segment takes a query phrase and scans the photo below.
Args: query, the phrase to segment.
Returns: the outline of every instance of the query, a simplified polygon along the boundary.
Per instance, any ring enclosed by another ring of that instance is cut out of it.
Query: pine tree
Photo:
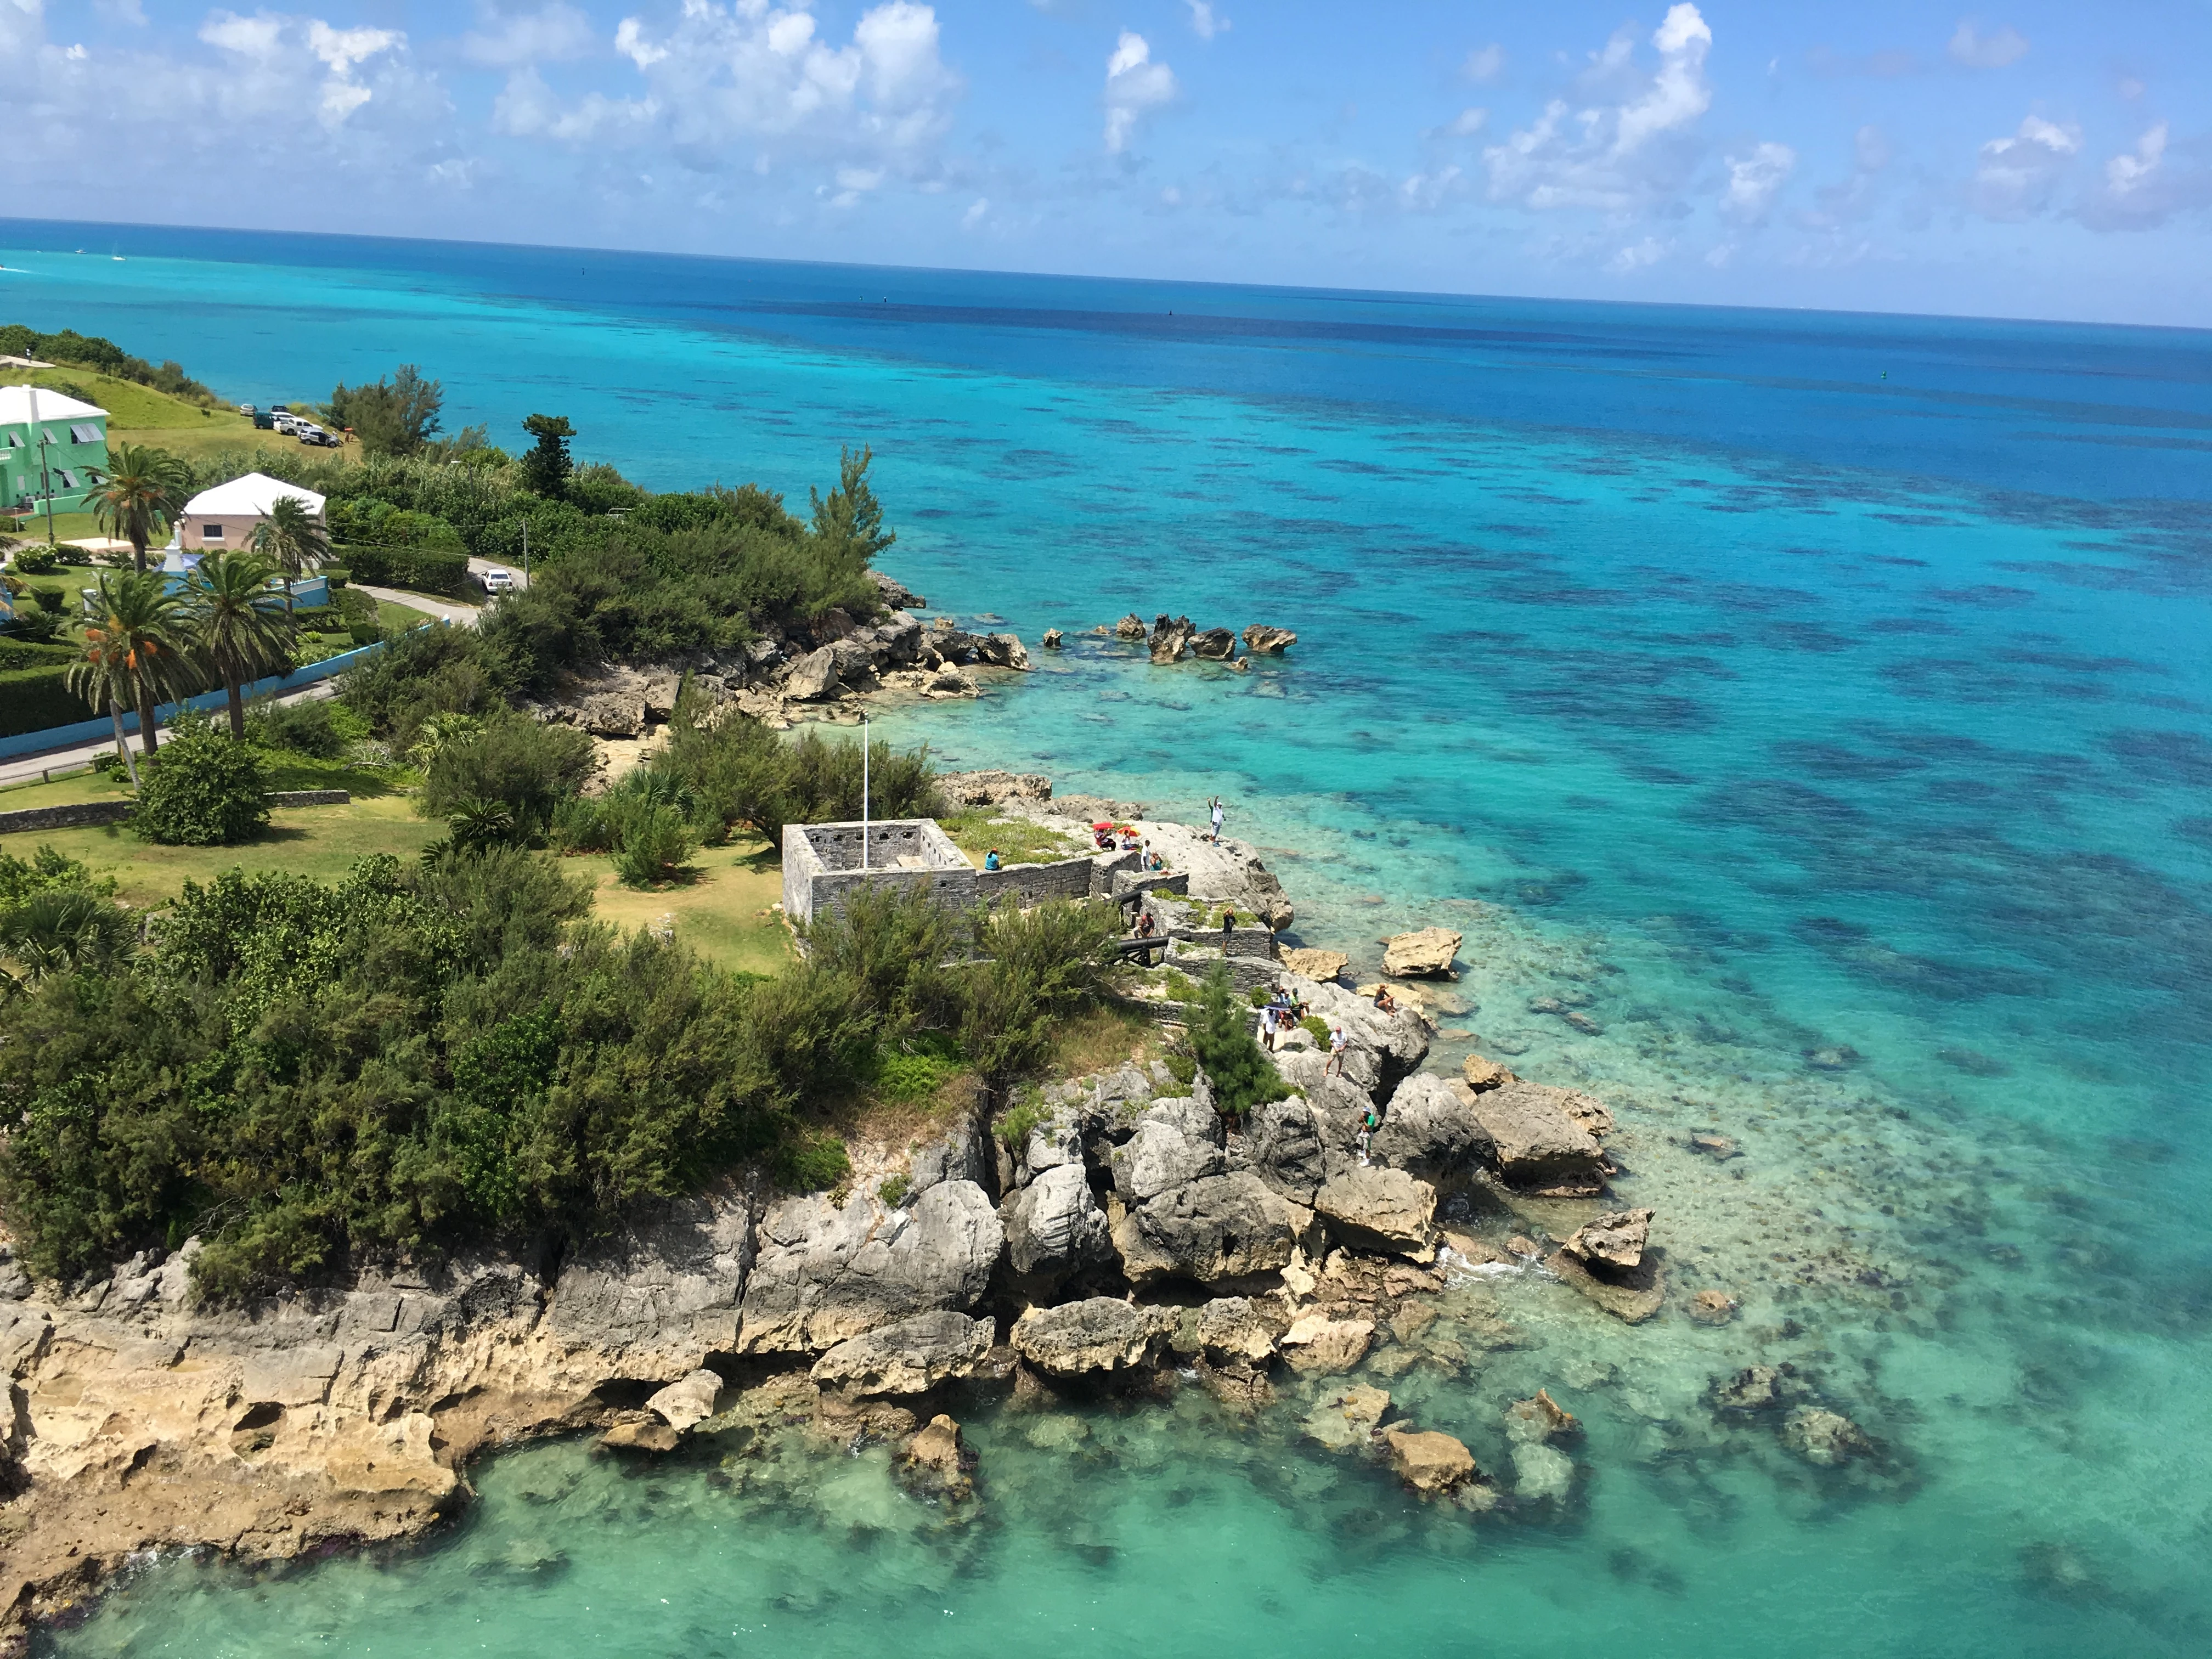
[[[1242,1116],[1255,1106],[1287,1097],[1291,1091],[1259,1044],[1247,1023],[1248,1011],[1237,1001],[1225,965],[1218,963],[1206,975],[1197,1002],[1191,1006],[1188,1027],[1194,1055],[1212,1084],[1216,1109],[1224,1116]]]

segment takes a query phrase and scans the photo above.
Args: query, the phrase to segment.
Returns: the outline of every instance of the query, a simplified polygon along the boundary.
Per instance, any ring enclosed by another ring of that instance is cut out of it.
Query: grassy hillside
[[[307,447],[286,434],[255,428],[249,418],[228,407],[212,409],[121,379],[72,366],[49,370],[0,369],[0,386],[32,384],[96,404],[108,412],[110,443],[146,443],[197,461],[232,452],[247,462],[239,471],[252,471],[252,456],[258,450],[279,456],[298,455]],[[343,451],[317,450],[307,452],[325,459],[352,459],[359,453],[350,444]]]

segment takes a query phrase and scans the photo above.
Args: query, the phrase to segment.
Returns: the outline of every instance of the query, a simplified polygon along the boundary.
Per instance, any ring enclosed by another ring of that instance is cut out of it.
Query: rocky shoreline
[[[1386,1381],[1417,1366],[1452,1372],[1516,1341],[1490,1289],[1503,1276],[1553,1279],[1626,1334],[1673,1298],[1700,1323],[1726,1323],[1738,1305],[1725,1290],[1673,1288],[1651,1209],[1608,1204],[1615,1113],[1593,1094],[1528,1080],[1476,1055],[1449,1074],[1426,1068],[1437,1030],[1409,976],[1392,1012],[1339,981],[1341,952],[1279,952],[1268,928],[1265,974],[1348,1037],[1334,1066],[1307,1028],[1290,1031],[1276,1060],[1294,1095],[1232,1123],[1213,1109],[1206,1079],[1155,1054],[1052,1083],[991,1121],[973,1109],[905,1144],[854,1146],[855,1175],[837,1192],[781,1195],[738,1176],[568,1256],[484,1254],[221,1310],[198,1307],[188,1291],[194,1246],[132,1258],[96,1285],[37,1285],[0,1255],[0,1370],[9,1387],[0,1513],[0,1635],[18,1651],[37,1622],[68,1616],[147,1552],[204,1548],[252,1561],[419,1536],[466,1501],[471,1458],[538,1435],[593,1431],[608,1455],[653,1456],[745,1425],[897,1443],[903,1478],[934,1502],[971,1503],[980,1475],[957,1425],[982,1390],[1035,1398],[1200,1385],[1234,1412],[1288,1408],[1318,1445],[1389,1467],[1414,1495],[1474,1511],[1544,1511],[1571,1496],[1575,1419],[1542,1391],[1507,1407],[1508,1467],[1484,1469],[1462,1440],[1392,1415]],[[1751,1367],[1716,1383],[1716,1419],[1765,1424],[1787,1454],[1816,1467],[1879,1458],[1877,1443],[1785,1364]],[[1148,821],[1194,898],[1290,921],[1288,897],[1251,848]],[[953,784],[1010,811],[1067,823],[1045,781],[975,774]],[[1396,969],[1448,975],[1460,936],[1394,939]]]

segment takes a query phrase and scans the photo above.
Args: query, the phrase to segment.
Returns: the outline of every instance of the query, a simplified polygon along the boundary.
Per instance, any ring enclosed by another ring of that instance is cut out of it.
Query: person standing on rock
[[[1329,1059],[1324,1068],[1324,1075],[1333,1074],[1341,1077],[1344,1073],[1344,1061],[1348,1045],[1341,1024],[1332,1023],[1329,1039]]]
[[[1218,796],[1210,799],[1210,811],[1212,831],[1211,839],[1216,844],[1219,843],[1224,817],[1224,808]]]
[[[1276,1048],[1279,1026],[1279,1012],[1272,1000],[1262,1009],[1261,1018],[1261,1034],[1263,1047],[1271,1053]]]

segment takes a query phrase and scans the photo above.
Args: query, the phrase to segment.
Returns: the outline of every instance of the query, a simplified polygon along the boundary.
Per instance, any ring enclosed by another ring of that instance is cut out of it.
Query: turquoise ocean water
[[[964,1525],[898,1495],[878,1454],[718,1449],[647,1474],[546,1445],[482,1468],[482,1503],[429,1547],[255,1575],[188,1561],[154,1565],[54,1649],[73,1654],[963,1652],[1009,1641],[1068,1652],[1485,1654],[2196,1655],[2212,1650],[2212,1254],[2205,1224],[2212,1017],[2212,334],[2166,331],[1099,282],[0,222],[0,319],[103,333],[262,404],[417,362],[448,386],[448,423],[568,413],[585,453],[658,488],[753,479],[803,498],[846,443],[872,442],[900,543],[885,564],[947,612],[1070,633],[1071,649],[978,704],[924,708],[886,722],[957,763],[1012,765],[1186,816],[1217,791],[1293,891],[1303,938],[1377,961],[1382,935],[1435,920],[1468,936],[1443,1062],[1477,1045],[1534,1078],[1589,1085],[1622,1112],[1623,1199],[1656,1205],[1680,1284],[1741,1294],[1744,1319],[1713,1331],[1673,1315],[1630,1332],[1534,1279],[1473,1286],[1451,1315],[1470,1358],[1378,1379],[1514,1485],[1500,1407],[1545,1384],[1585,1421],[1569,1496],[1480,1521],[1421,1510],[1382,1477],[1299,1440],[1291,1412],[1242,1426],[1187,1389],[1164,1411],[972,1412],[985,1498]],[[1878,1460],[1821,1471],[1707,1405],[1711,1376],[1786,1359],[1877,1439]],[[1249,675],[1150,664],[1079,629],[1160,610],[1297,629],[1297,649]],[[1720,1165],[1683,1150],[1692,1128],[1734,1136],[1745,1155]],[[1584,1008],[1595,1036],[1528,1010],[1542,996]]]

